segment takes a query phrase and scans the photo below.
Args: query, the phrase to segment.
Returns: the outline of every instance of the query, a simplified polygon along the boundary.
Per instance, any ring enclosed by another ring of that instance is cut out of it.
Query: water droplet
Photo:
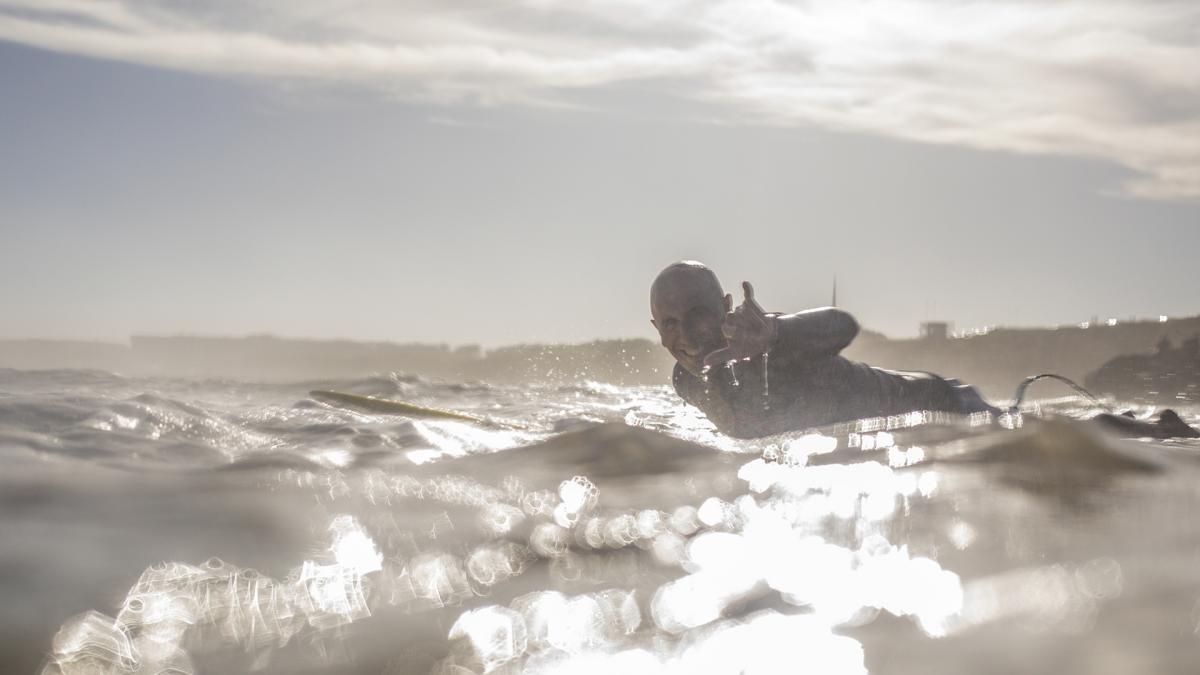
[[[762,359],[763,407],[764,411],[770,411],[769,371],[769,353],[763,352]]]
[[[735,361],[730,361],[726,362],[725,367],[729,374],[730,382],[733,387],[740,387],[740,383],[737,377],[735,366]]]

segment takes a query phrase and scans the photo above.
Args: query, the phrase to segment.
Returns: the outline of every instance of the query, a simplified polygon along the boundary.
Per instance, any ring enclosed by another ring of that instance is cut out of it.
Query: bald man
[[[958,413],[1001,412],[984,401],[972,387],[928,373],[883,370],[846,359],[839,354],[858,334],[858,324],[850,314],[832,307],[784,315],[765,312],[755,300],[752,285],[743,281],[744,300],[736,309],[712,270],[698,262],[686,261],[667,266],[653,282],[650,297],[652,321],[664,345],[676,359],[672,383],[681,398],[700,409],[724,433],[737,437],[756,437],[844,421],[924,410]],[[705,382],[706,367],[713,370]]]

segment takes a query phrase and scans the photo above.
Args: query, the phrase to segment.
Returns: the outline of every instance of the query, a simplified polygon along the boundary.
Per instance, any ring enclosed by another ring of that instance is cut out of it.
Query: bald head
[[[663,269],[654,280],[651,287],[651,304],[653,305],[656,297],[669,289],[674,290],[687,290],[701,294],[714,296],[719,299],[723,296],[724,292],[718,278],[712,270],[700,262],[694,261],[681,261],[672,264]]]
[[[699,262],[684,261],[673,264],[662,270],[652,283],[650,297],[652,321],[659,333],[662,343],[683,367],[697,375],[702,372],[704,356],[725,344],[721,329],[725,314],[730,308],[719,281],[713,271]]]

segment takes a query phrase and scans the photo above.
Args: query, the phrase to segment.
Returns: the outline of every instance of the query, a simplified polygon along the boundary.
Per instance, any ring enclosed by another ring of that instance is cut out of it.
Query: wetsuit
[[[723,433],[738,437],[755,437],[857,419],[928,410],[966,414],[997,410],[986,403],[972,387],[928,373],[882,370],[838,355],[857,335],[858,323],[848,314],[833,307],[787,315],[777,315],[777,338],[768,354],[734,364],[733,371],[715,367],[706,382],[676,363],[673,374],[674,389],[684,400],[700,409]]]

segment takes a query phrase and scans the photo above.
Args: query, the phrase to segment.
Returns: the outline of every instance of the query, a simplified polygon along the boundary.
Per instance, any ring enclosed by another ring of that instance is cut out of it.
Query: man
[[[653,282],[650,296],[652,319],[663,344],[677,360],[672,381],[681,398],[700,409],[724,433],[737,437],[756,437],[850,420],[928,410],[958,413],[1000,412],[985,402],[973,388],[929,373],[888,371],[846,359],[838,354],[857,336],[858,324],[848,313],[832,307],[784,315],[764,312],[755,300],[752,285],[743,282],[744,302],[735,309],[732,296],[725,294],[714,272],[699,262],[686,261],[667,266]]]

